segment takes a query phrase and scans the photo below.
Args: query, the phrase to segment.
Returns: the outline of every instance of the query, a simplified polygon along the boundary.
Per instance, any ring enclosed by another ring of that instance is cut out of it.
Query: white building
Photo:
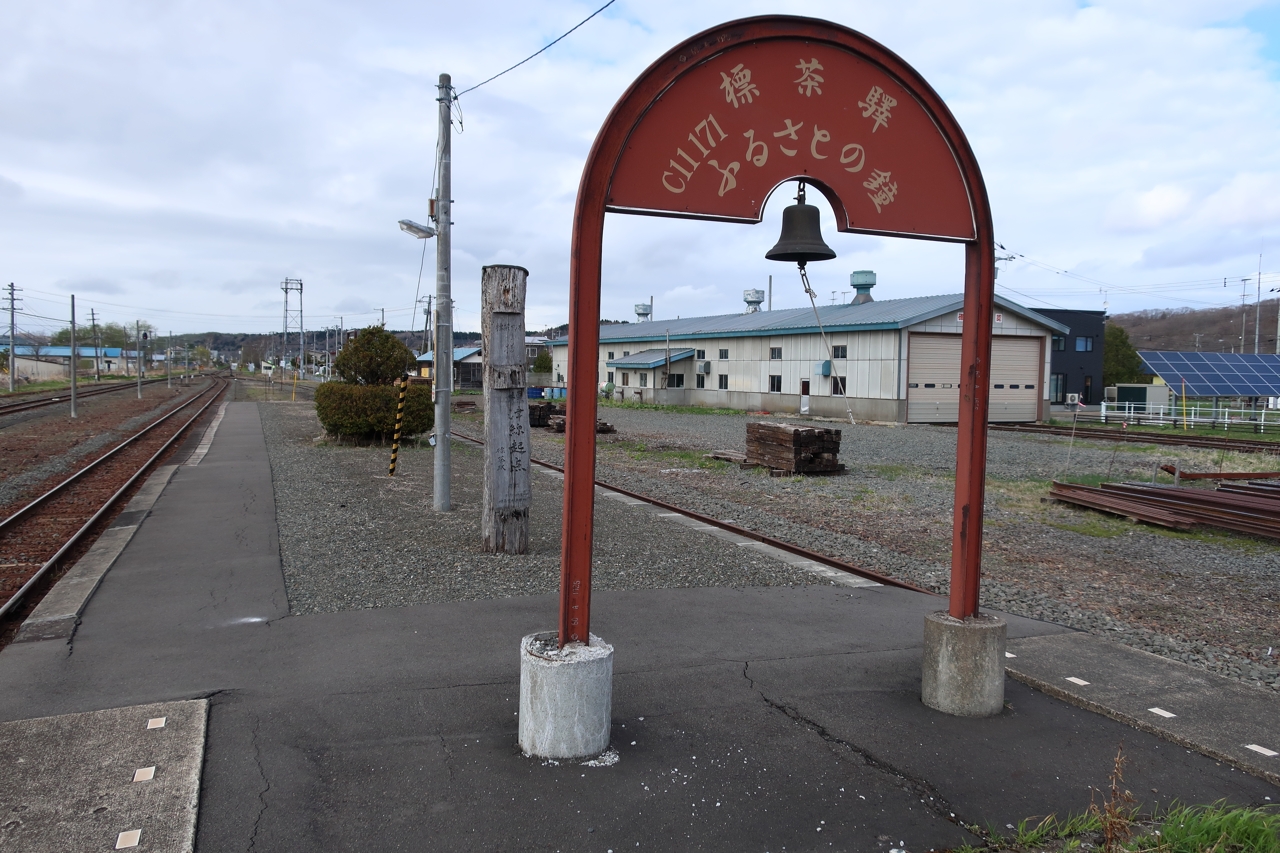
[[[956,422],[958,418],[963,295],[949,295],[870,301],[868,284],[859,286],[861,303],[821,306],[817,310],[832,350],[829,354],[811,308],[793,309],[600,326],[599,383],[613,383],[615,400],[846,417],[846,404],[857,419],[890,422]],[[1051,336],[1069,331],[1061,323],[997,296],[993,328],[990,421],[1037,421],[1047,416]],[[567,340],[550,341],[555,375],[567,376]]]

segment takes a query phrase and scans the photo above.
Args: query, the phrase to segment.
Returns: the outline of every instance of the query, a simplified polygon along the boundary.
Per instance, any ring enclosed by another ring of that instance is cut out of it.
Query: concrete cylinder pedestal
[[[610,739],[613,647],[592,634],[589,644],[572,643],[559,650],[556,631],[525,635],[520,646],[521,669],[518,744],[527,756],[555,759],[581,759],[597,757],[608,749]]]
[[[971,717],[993,716],[1000,713],[1004,704],[1005,655],[1007,628],[1004,620],[994,616],[982,615],[962,620],[954,618],[944,610],[926,615],[925,621],[922,684],[922,700],[927,706],[951,715]]]

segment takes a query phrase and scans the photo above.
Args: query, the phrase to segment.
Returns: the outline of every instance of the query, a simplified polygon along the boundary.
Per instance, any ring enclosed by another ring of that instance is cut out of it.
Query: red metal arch
[[[961,380],[950,604],[950,614],[961,619],[978,613],[994,278],[994,241],[989,203],[978,163],[960,126],[936,92],[911,66],[886,48],[856,31],[822,20],[788,16],[764,16],[727,23],[704,32],[675,47],[646,70],[616,104],[598,134],[586,162],[577,198],[571,249],[568,387],[559,635],[561,644],[589,640],[590,611],[602,246],[605,214],[610,205],[610,190],[630,137],[639,129],[654,105],[683,77],[732,47],[781,39],[799,40],[836,47],[874,64],[894,78],[922,106],[949,147],[962,176],[972,217],[972,237],[966,240],[964,323],[961,358],[966,367]],[[846,226],[845,203],[817,176],[812,177],[836,210],[843,230],[885,233],[875,229]],[[689,216],[680,212],[623,210],[615,206],[614,211]],[[930,239],[958,239],[951,237],[897,232],[902,236]]]

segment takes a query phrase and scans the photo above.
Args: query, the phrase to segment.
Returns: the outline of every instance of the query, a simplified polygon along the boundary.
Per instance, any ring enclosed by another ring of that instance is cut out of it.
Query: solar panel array
[[[1138,353],[1148,372],[1155,374],[1178,394],[1183,394],[1183,382],[1187,397],[1280,396],[1280,355],[1197,352],[1176,352],[1147,351]]]

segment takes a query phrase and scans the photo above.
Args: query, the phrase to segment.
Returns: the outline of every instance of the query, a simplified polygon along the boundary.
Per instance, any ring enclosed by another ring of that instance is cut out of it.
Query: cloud
[[[14,201],[23,197],[24,193],[22,186],[17,182],[0,175],[0,202],[7,201]]]
[[[90,293],[106,295],[113,295],[126,293],[127,289],[118,282],[103,278],[79,278],[71,280],[60,280],[54,284],[60,289],[69,293]]]
[[[422,245],[397,230],[398,218],[424,220],[433,184],[437,75],[447,70],[461,91],[536,50],[586,16],[597,4],[574,0],[538,4],[485,0],[434,10],[431,27],[421,27],[422,6],[400,0],[257,3],[86,5],[74,16],[33,0],[20,0],[0,35],[0,251],[9,281],[121,297],[97,308],[126,320],[156,309],[197,331],[241,311],[227,327],[277,329],[280,280],[303,278],[308,326],[368,322],[385,306],[390,325],[419,327],[413,296],[434,292],[434,241],[429,241],[420,289]],[[1256,266],[1257,245],[1280,237],[1280,116],[1273,108],[1280,95],[1262,35],[1242,23],[1264,4],[1238,0],[1106,0],[1083,6],[1071,0],[909,0],[889,5],[858,0],[816,0],[782,7],[859,28],[917,66],[955,113],[982,165],[1000,242],[1045,264],[1136,287],[1140,293],[1110,296],[1113,310],[1164,306],[1179,298],[1220,299],[1212,290],[1160,292],[1159,282],[1228,277]],[[489,262],[517,263],[530,268],[529,326],[557,324],[568,314],[569,233],[582,165],[604,116],[639,73],[673,44],[723,20],[778,10],[764,0],[728,4],[621,0],[582,29],[520,69],[464,96],[453,141],[454,287],[460,328],[478,328],[478,270]],[[808,304],[791,270],[762,259],[776,237],[785,194],[777,194],[759,227],[610,215],[606,228],[604,314],[629,319],[634,303],[656,293],[660,316],[741,310],[741,290],[775,281],[775,308]],[[876,269],[878,298],[956,291],[962,282],[962,252],[954,246],[836,234],[826,213],[823,232],[840,259],[811,269],[817,291],[846,290],[851,269]],[[1015,263],[1000,283],[1067,307],[1097,307],[1100,286]]]

